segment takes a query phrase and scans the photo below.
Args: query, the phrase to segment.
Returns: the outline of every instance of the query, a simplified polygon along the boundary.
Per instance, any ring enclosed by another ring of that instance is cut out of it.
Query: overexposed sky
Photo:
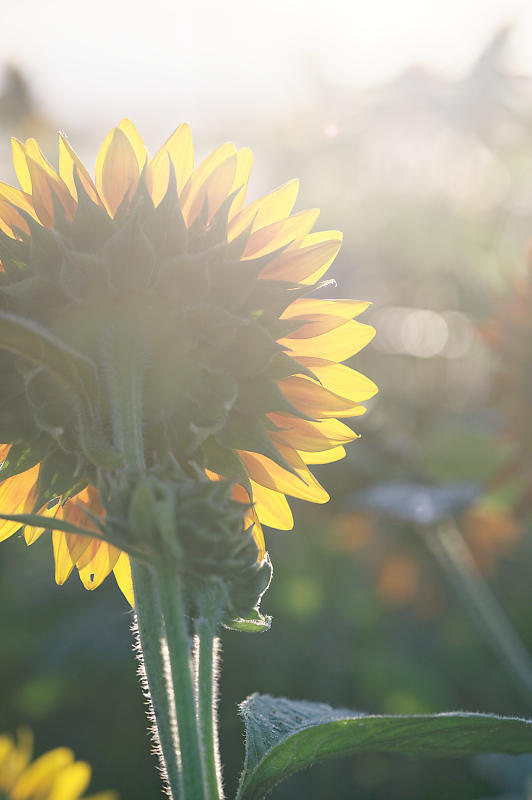
[[[422,63],[458,76],[501,23],[515,22],[513,62],[517,70],[532,74],[532,2],[528,0],[289,0],[188,0],[84,0],[0,0],[0,61],[17,62],[32,78],[37,92],[62,127],[89,126],[97,117],[97,125],[110,125],[125,114],[146,127],[154,126],[167,118],[173,123],[185,118],[197,123],[222,114],[239,118],[302,102],[308,95],[311,83],[311,61],[331,79],[361,87],[389,79],[411,63]]]

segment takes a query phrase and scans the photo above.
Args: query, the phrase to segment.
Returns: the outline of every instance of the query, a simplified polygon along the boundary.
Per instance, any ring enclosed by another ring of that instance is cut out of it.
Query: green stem
[[[209,793],[204,777],[203,761],[196,709],[191,661],[191,641],[187,627],[183,595],[178,576],[174,570],[161,566],[156,573],[169,651],[176,710],[178,737],[181,755],[183,793],[182,800],[214,800],[217,796]]]
[[[122,454],[126,467],[130,470],[141,472],[145,469],[144,449],[142,423],[142,355],[138,350],[133,333],[129,336],[123,330],[110,332],[104,343],[103,361],[107,380],[108,396],[114,444]]]
[[[206,785],[209,793],[209,800],[222,800],[223,793],[217,724],[217,694],[216,690],[218,653],[219,642],[216,635],[225,597],[222,588],[212,584],[199,594],[200,616],[195,622],[195,630],[197,638],[197,697],[199,724],[204,760]]]
[[[480,572],[465,540],[453,519],[448,519],[426,535],[429,545],[464,600],[466,606],[507,669],[515,684],[528,703],[532,698],[532,660],[513,626]]]
[[[162,625],[162,618],[157,596],[157,589],[152,571],[145,565],[131,558],[131,564],[136,608],[135,612],[139,639],[141,665],[145,682],[145,693],[153,714],[153,734],[160,746],[160,758],[164,774],[167,780],[174,798],[180,797],[182,784],[178,754],[177,729],[173,696],[168,690],[168,664],[167,645]]]

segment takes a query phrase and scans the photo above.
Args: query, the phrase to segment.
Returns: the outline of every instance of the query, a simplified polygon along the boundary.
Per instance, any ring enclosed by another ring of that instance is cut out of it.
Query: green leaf
[[[236,800],[260,800],[279,782],[301,770],[328,759],[366,752],[397,753],[412,757],[450,757],[469,756],[484,752],[497,752],[515,755],[532,752],[532,722],[523,719],[464,712],[455,712],[427,715],[389,716],[372,716],[310,702],[253,694],[242,703],[240,709],[246,726],[246,759]]]

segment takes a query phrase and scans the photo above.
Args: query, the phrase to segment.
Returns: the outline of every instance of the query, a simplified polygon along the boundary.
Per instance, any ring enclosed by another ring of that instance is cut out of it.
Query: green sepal
[[[114,232],[114,224],[104,208],[94,202],[87,193],[79,176],[78,167],[74,166],[73,176],[78,200],[77,210],[73,219],[68,228],[68,236],[75,248],[89,251],[93,250],[95,241],[100,245]]]
[[[170,170],[168,188],[166,193],[159,205],[155,208],[146,203],[143,224],[146,234],[154,245],[161,261],[172,258],[177,254],[185,253],[188,248],[188,230],[184,220],[178,195],[175,168],[170,158],[169,165]]]
[[[30,250],[29,241],[24,233],[24,239],[15,239],[0,230],[0,258],[5,272],[2,274],[12,280],[16,280],[22,275],[27,274],[30,257]]]
[[[225,369],[237,377],[252,377],[264,371],[278,353],[282,352],[282,346],[277,343],[260,323],[252,322],[246,326],[239,328],[236,333],[234,346],[230,348],[224,353],[220,355],[218,362],[220,368]]]
[[[0,347],[8,350],[44,368],[79,395],[85,395],[87,388],[92,396],[98,393],[98,380],[95,366],[91,359],[72,348],[42,326],[28,319],[4,312],[0,312]]]
[[[251,487],[248,475],[246,470],[238,455],[229,448],[221,446],[212,435],[203,443],[202,450],[205,456],[205,467],[212,471],[221,475],[228,480],[242,485],[251,497]]]
[[[216,436],[216,440],[221,446],[234,450],[240,450],[260,453],[269,458],[283,468],[297,476],[297,472],[284,458],[277,449],[268,435],[267,430],[261,419],[250,415],[245,415],[233,410],[228,417],[222,430]]]
[[[313,419],[301,411],[288,401],[281,391],[276,382],[267,375],[258,375],[252,379],[243,381],[240,385],[238,398],[235,404],[235,409],[244,413],[261,415],[273,412],[289,414],[302,419],[311,420]]]
[[[222,624],[224,628],[238,632],[249,633],[264,633],[270,630],[272,621],[272,617],[268,615],[263,616],[257,609],[246,618],[236,617],[230,620],[225,620]]]
[[[61,451],[58,447],[41,460],[38,482],[38,496],[33,510],[38,510],[46,503],[58,497],[71,495],[74,489],[79,486],[78,492],[87,484],[80,477],[81,457]]]
[[[105,261],[109,288],[125,293],[140,292],[146,289],[150,284],[156,261],[154,248],[143,230],[142,225],[141,209],[138,205],[136,210],[128,215],[124,224],[107,241],[102,250],[102,256]]]
[[[240,709],[246,728],[246,757],[236,800],[262,800],[279,782],[303,769],[332,758],[370,752],[400,754],[411,757],[451,757],[470,756],[485,752],[498,752],[516,755],[532,752],[532,723],[528,720],[484,714],[457,712],[430,715],[374,716],[333,708],[324,704],[253,694],[241,704]]]
[[[50,448],[51,444],[49,440],[42,437],[30,443],[24,442],[13,444],[9,451],[8,455],[0,467],[0,482],[30,469],[40,462]]]

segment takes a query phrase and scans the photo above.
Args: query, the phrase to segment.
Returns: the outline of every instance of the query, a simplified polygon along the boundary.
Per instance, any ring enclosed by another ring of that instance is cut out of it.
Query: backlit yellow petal
[[[342,235],[336,232],[330,232],[330,238],[324,241],[304,247],[289,248],[269,262],[261,273],[260,277],[272,280],[283,280],[298,283],[314,283],[325,274],[336,257],[342,243]]]
[[[351,300],[319,300],[308,298],[299,298],[290,305],[281,315],[281,319],[301,319],[303,325],[291,334],[289,338],[307,338],[321,334],[333,329],[363,312],[369,307],[370,303]]]
[[[59,771],[54,780],[50,792],[45,800],[78,800],[85,791],[90,783],[91,773],[91,767],[85,762],[79,761],[71,764]]]
[[[345,457],[346,453],[345,449],[342,445],[337,447],[322,451],[310,452],[299,451],[299,454],[304,462],[309,465],[331,463],[339,460]]]
[[[329,496],[310,472],[305,469],[297,470],[298,475],[294,475],[278,465],[270,459],[261,454],[244,451],[237,451],[248,471],[251,478],[256,482],[270,489],[295,497],[313,502],[322,503],[327,502]]]
[[[39,471],[39,464],[13,477],[8,478],[0,484],[0,513],[11,514],[21,514],[33,511],[33,505],[36,499],[35,488]],[[21,523],[0,520],[0,542],[8,538],[21,528]]]
[[[163,152],[167,153],[173,165],[176,178],[177,189],[180,194],[188,181],[193,171],[194,162],[194,158],[192,137],[189,125],[187,123],[183,123],[175,130],[155,156],[152,163],[161,158]],[[163,196],[167,189],[167,185],[163,192]]]
[[[251,485],[255,509],[259,520],[262,524],[280,530],[291,530],[293,527],[293,517],[288,503],[284,494],[274,491],[259,484],[251,480]]]
[[[15,138],[11,139],[14,166],[15,172],[20,185],[23,192],[31,195],[32,187],[31,179],[26,159],[25,147],[22,142]]]
[[[107,136],[101,146],[97,156],[95,170],[95,180],[97,189],[110,215],[114,217],[117,210],[123,201],[131,198],[137,186],[139,175],[138,161],[134,150],[127,137],[121,129],[115,128]]]
[[[81,581],[86,589],[91,590],[96,588],[101,584],[114,568],[120,555],[121,550],[103,541],[92,539],[80,558],[78,560],[76,565],[78,569]]]
[[[319,209],[309,209],[298,213],[253,232],[250,236],[246,245],[243,256],[244,259],[255,258],[274,251],[307,234],[315,223],[319,215]]]
[[[134,607],[134,596],[130,562],[128,555],[126,553],[122,552],[118,558],[113,570],[118,586],[131,606]]]
[[[149,158],[146,147],[143,141],[131,120],[127,119],[124,119],[119,123],[118,127],[127,137],[131,145],[136,156],[139,170],[139,173],[142,172],[144,165]]]
[[[308,451],[320,451],[329,449],[333,445],[345,444],[354,440],[359,437],[347,425],[334,418],[323,421],[317,421],[313,422],[288,415],[272,414],[267,415],[281,430],[270,433],[273,441],[288,445],[297,450]]]
[[[192,174],[182,192],[181,200],[183,215],[188,224],[193,221],[202,206],[205,195],[205,189],[204,184],[211,174],[224,162],[236,154],[236,147],[231,143],[225,143],[219,147],[205,158]],[[233,172],[230,185],[232,185]]]
[[[375,329],[371,326],[351,320],[319,336],[306,339],[292,339],[287,337],[279,340],[279,343],[287,347],[290,355],[296,356],[308,356],[338,361],[342,361],[357,353],[371,341],[375,334]]]
[[[374,382],[362,374],[348,367],[341,364],[333,364],[333,365],[322,367],[315,367],[311,370],[325,388],[346,399],[356,403],[362,402],[374,396],[377,392],[378,388]]]
[[[253,158],[251,150],[247,146],[237,151],[237,162],[235,175],[231,189],[231,193],[240,189],[234,199],[229,211],[228,218],[230,220],[238,213],[239,213],[244,205],[246,197],[247,187],[253,163]]]
[[[228,231],[228,240],[231,241],[243,232],[253,223],[252,230],[255,231],[287,217],[291,213],[297,198],[299,187],[298,179],[293,179],[267,195],[253,202],[247,206],[232,219]]]
[[[329,391],[316,382],[306,377],[294,375],[279,382],[279,386],[284,395],[294,406],[308,415],[315,418],[344,417],[359,416],[365,412],[365,407],[354,404],[350,401],[340,397]]]
[[[61,177],[73,198],[77,199],[77,191],[75,183],[75,171],[76,171],[83,186],[89,197],[98,205],[102,205],[93,181],[84,165],[70,145],[65,136],[60,134],[59,139],[59,172]]]

